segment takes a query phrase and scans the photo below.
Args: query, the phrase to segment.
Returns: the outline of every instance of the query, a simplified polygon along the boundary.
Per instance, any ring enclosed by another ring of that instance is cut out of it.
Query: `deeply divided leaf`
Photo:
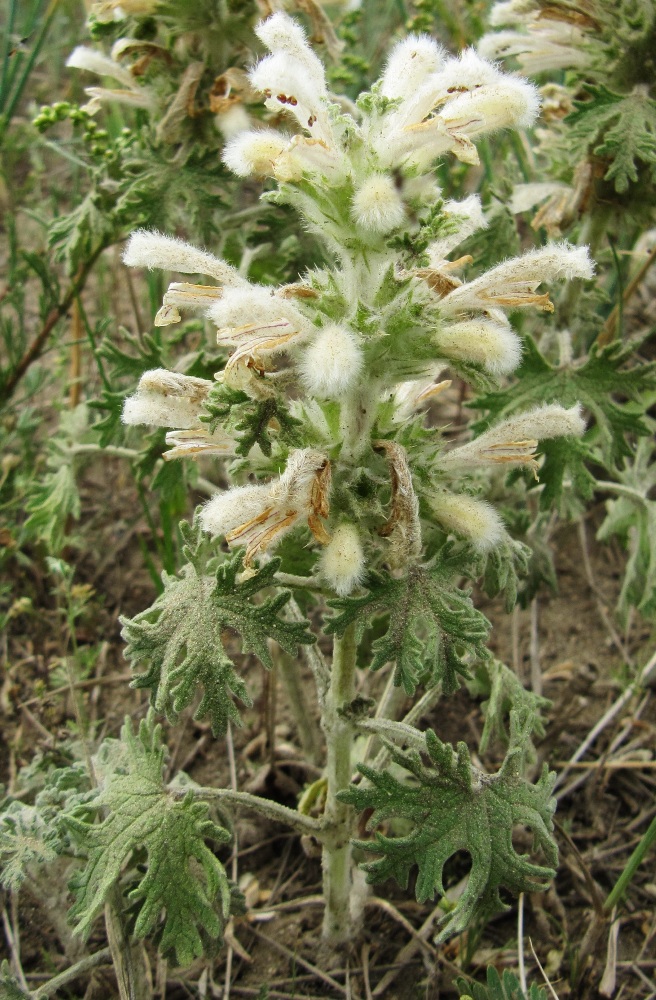
[[[416,897],[422,902],[444,892],[445,865],[459,852],[467,852],[472,863],[466,887],[455,906],[441,919],[440,941],[506,908],[499,895],[502,888],[518,893],[545,890],[554,874],[558,851],[552,835],[555,803],[552,793],[555,776],[545,768],[536,784],[529,783],[522,775],[531,729],[527,712],[512,712],[510,745],[500,771],[490,776],[472,766],[466,744],[460,742],[455,750],[428,730],[424,741],[429,763],[425,765],[418,750],[404,751],[388,747],[396,771],[378,771],[364,764],[358,767],[366,781],[340,794],[339,798],[361,810],[371,810],[368,829],[374,831],[373,839],[357,841],[358,848],[380,856],[363,866],[369,882],[381,882],[393,877],[404,888],[413,869],[417,868]],[[543,865],[515,848],[512,831],[528,830],[545,861]],[[399,820],[410,826],[410,833],[395,837],[384,832],[389,822]],[[398,778],[398,768],[403,768],[407,775]]]

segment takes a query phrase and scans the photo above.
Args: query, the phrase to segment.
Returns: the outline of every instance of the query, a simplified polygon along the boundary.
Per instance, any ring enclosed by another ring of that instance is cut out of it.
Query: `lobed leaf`
[[[137,938],[143,937],[161,924],[160,950],[165,954],[174,953],[179,965],[188,965],[203,953],[203,936],[220,940],[230,909],[230,887],[224,868],[205,841],[224,843],[230,839],[229,833],[209,819],[209,804],[195,801],[192,792],[183,800],[175,799],[167,792],[163,780],[164,747],[161,742],[161,731],[151,712],[135,735],[127,718],[121,734],[125,749],[125,765],[109,772],[95,801],[96,808],[103,817],[99,824],[68,815],[67,823],[75,840],[87,854],[87,865],[71,882],[76,900],[71,911],[78,933],[87,935],[129,861],[145,854],[145,872],[128,897],[140,905],[134,932]]]
[[[510,745],[500,770],[491,776],[472,767],[466,743],[459,743],[456,750],[429,731],[425,734],[425,750],[430,762],[426,767],[418,750],[402,751],[389,745],[391,760],[409,774],[405,781],[388,771],[377,771],[366,765],[358,766],[367,783],[352,786],[337,797],[361,810],[372,810],[367,829],[374,830],[392,818],[409,822],[411,833],[392,838],[377,830],[373,840],[357,841],[358,848],[381,857],[362,866],[369,882],[380,882],[392,877],[405,888],[412,869],[417,866],[416,897],[421,902],[445,892],[443,872],[449,859],[462,850],[471,857],[471,869],[465,890],[452,910],[442,918],[438,942],[466,929],[473,920],[485,919],[506,908],[499,895],[502,887],[515,893],[545,890],[555,873],[557,847],[552,835],[555,804],[552,794],[555,777],[546,767],[535,785],[522,778],[522,770],[532,729],[529,712],[515,710],[511,715]],[[526,854],[519,854],[513,843],[513,827],[527,827],[547,862],[539,865]]]

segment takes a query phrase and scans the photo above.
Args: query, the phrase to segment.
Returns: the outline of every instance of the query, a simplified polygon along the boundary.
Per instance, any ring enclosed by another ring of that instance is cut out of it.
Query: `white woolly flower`
[[[128,266],[154,268],[185,273],[200,273],[214,278],[222,284],[248,286],[248,282],[238,274],[236,270],[224,261],[177,238],[165,236],[155,231],[137,230],[129,239],[123,255],[123,260]]]
[[[483,365],[491,374],[498,375],[507,374],[515,369],[521,360],[522,346],[520,339],[507,323],[503,324],[482,318],[473,318],[441,327],[433,339],[441,357]]]
[[[404,163],[426,170],[432,161],[450,151],[465,163],[478,163],[478,157],[470,136],[477,136],[503,127],[521,127],[531,124],[540,106],[537,91],[532,85],[503,73],[469,49],[458,58],[448,59],[440,71],[430,75],[414,95],[385,117],[373,132],[371,138],[372,144],[382,164]]]
[[[321,329],[299,359],[299,367],[302,381],[309,394],[320,397],[338,397],[350,389],[358,378],[363,365],[363,356],[357,340],[349,330],[338,325],[330,325]]]
[[[288,148],[290,137],[271,129],[247,130],[226,143],[223,153],[223,161],[230,170],[240,177],[257,176],[274,176],[274,162]]]
[[[322,554],[320,566],[322,575],[339,596],[347,596],[361,581],[365,568],[365,558],[358,530],[353,524],[345,522],[337,527]]]
[[[306,72],[312,80],[314,84],[320,88],[325,88],[325,71],[322,63],[308,43],[304,30],[299,23],[284,12],[276,12],[256,26],[255,32],[272,54],[276,55],[281,54],[298,63]]]
[[[355,222],[363,228],[381,234],[386,234],[400,225],[404,221],[405,211],[402,199],[390,174],[377,173],[368,177],[356,190],[352,199],[351,214]]]
[[[291,137],[271,129],[245,131],[230,141],[224,149],[223,161],[237,176],[271,176],[283,182],[298,181],[305,175],[316,176],[325,176],[336,180],[343,175],[345,164],[344,158],[322,140],[296,135]]]
[[[307,42],[303,30],[294,20],[284,13],[278,12],[259,24],[256,32],[272,54],[261,60],[250,73],[251,86],[265,94],[265,104],[271,110],[279,112],[283,110],[291,114],[302,128],[332,148],[335,144],[327,108],[327,91],[324,67]]]
[[[564,242],[549,245],[527,252],[522,256],[508,260],[491,269],[475,280],[463,284],[449,292],[441,301],[440,308],[445,315],[473,309],[486,310],[496,307],[514,308],[535,305],[547,311],[554,311],[547,294],[536,294],[537,287],[544,281],[579,278],[589,279],[593,276],[594,268],[587,247],[582,246],[576,247]]]
[[[535,454],[538,441],[563,436],[581,436],[586,429],[580,405],[567,409],[557,404],[548,404],[507,419],[495,425],[473,440],[441,456],[440,463],[442,468],[452,470],[499,464],[536,467]]]
[[[258,357],[263,353],[279,351],[292,342],[302,341],[315,329],[293,303],[280,296],[274,287],[248,285],[247,287],[226,289],[221,298],[212,304],[206,315],[218,326],[217,344],[236,347],[238,356],[231,359],[235,363],[239,358],[249,356]]]
[[[191,428],[198,424],[204,402],[214,382],[162,369],[155,369],[146,372],[141,376],[136,393],[126,399],[122,415],[122,422],[129,425],[144,424],[154,426],[184,429]]]
[[[200,519],[203,529],[214,535],[224,535],[229,545],[246,545],[245,565],[249,565],[254,557],[273,546],[288,532],[305,520],[318,541],[325,545],[330,539],[321,520],[329,514],[330,464],[325,454],[311,449],[302,449],[290,453],[286,469],[282,475],[271,482],[233,488],[212,498],[201,511]]]
[[[424,84],[428,75],[437,72],[444,60],[444,52],[436,42],[427,35],[411,35],[397,43],[390,53],[381,80],[381,93],[386,97],[407,100],[415,96],[418,88]]]
[[[467,537],[480,549],[484,551],[496,546],[504,536],[505,530],[500,516],[493,506],[487,502],[464,494],[457,494],[444,491],[429,497],[429,503],[437,519],[446,529]]]
[[[88,71],[100,76],[109,77],[118,81],[128,88],[133,88],[137,86],[131,72],[113,59],[92,48],[84,46],[78,46],[71,53],[66,63],[67,67]]]

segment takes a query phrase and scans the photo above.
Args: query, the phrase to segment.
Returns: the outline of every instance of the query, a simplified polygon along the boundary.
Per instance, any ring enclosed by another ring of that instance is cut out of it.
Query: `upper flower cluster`
[[[458,253],[459,244],[487,224],[478,197],[442,203],[431,167],[437,158],[449,152],[468,163],[476,162],[475,139],[495,129],[530,125],[539,104],[533,86],[505,74],[470,49],[459,58],[447,57],[430,37],[410,36],[394,48],[380,81],[347,112],[328,93],[323,66],[308,44],[298,23],[278,12],[256,29],[271,52],[250,72],[250,85],[262,93],[268,109],[291,119],[290,133],[267,128],[244,132],[227,145],[224,160],[237,174],[269,176],[279,180],[278,196],[292,203],[337,259],[337,266],[307,273],[297,282],[279,287],[256,285],[224,261],[178,240],[143,230],[132,235],[123,258],[129,264],[207,276],[215,284],[171,283],[155,322],[162,326],[178,322],[185,308],[200,311],[217,327],[217,343],[230,354],[215,382],[157,370],[145,374],[124,412],[124,421],[172,427],[170,456],[243,453],[244,416],[235,419],[230,408],[244,406],[260,425],[267,421],[278,444],[275,461],[287,466],[278,478],[232,488],[210,500],[200,519],[208,530],[246,548],[247,563],[299,525],[307,524],[315,541],[326,546],[321,566],[324,576],[339,593],[347,593],[360,580],[369,538],[385,538],[388,564],[400,566],[421,555],[421,519],[427,510],[444,529],[465,535],[482,549],[497,543],[505,534],[498,514],[484,501],[445,488],[479,466],[522,465],[535,468],[538,439],[584,432],[580,409],[550,405],[494,426],[480,438],[426,460],[440,482],[424,484],[422,509],[404,448],[393,439],[400,425],[450,383],[438,379],[445,366],[466,378],[495,379],[510,373],[521,360],[521,341],[509,323],[506,311],[529,307],[553,311],[549,296],[538,287],[554,279],[591,278],[593,268],[586,249],[559,243],[538,248],[465,281],[461,273],[473,258]],[[355,480],[364,474],[364,494],[382,474],[386,462],[388,480],[380,501],[357,501]],[[284,413],[301,425],[295,436],[284,436]],[[387,521],[380,523],[382,503],[388,506]],[[416,239],[420,250],[405,253]]]
[[[273,112],[286,114],[300,130],[291,135],[271,129],[252,130],[239,135],[226,147],[225,162],[236,174],[270,176],[287,183],[321,175],[352,185],[351,219],[364,228],[385,232],[397,227],[404,217],[403,201],[391,171],[398,169],[413,177],[428,170],[434,161],[449,151],[468,164],[479,162],[473,140],[499,128],[529,126],[535,119],[539,105],[535,89],[526,82],[506,75],[471,49],[457,58],[449,57],[429,36],[411,36],[395,45],[379,83],[358,102],[360,117],[344,115],[328,94],[323,65],[310,48],[300,26],[284,13],[275,13],[255,30],[271,54],[257,64],[250,76],[252,86],[264,94],[266,106]]]

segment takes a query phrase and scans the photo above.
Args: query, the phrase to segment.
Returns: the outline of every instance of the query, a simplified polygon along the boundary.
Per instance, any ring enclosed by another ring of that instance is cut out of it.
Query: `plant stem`
[[[36,990],[33,994],[33,1000],[45,1000],[70,982],[97,966],[111,961],[111,948],[105,948],[84,958],[59,974],[55,976]]]
[[[322,861],[325,906],[323,928],[323,937],[332,945],[344,944],[351,937],[352,929],[351,907],[352,873],[350,838],[353,824],[353,809],[337,800],[337,794],[349,786],[352,774],[352,752],[354,732],[353,724],[340,714],[340,710],[352,702],[355,695],[355,679],[357,646],[354,625],[349,625],[342,638],[335,638],[331,679],[322,722],[326,737],[328,751],[327,766],[327,792],[324,822],[330,834],[324,841]]]
[[[78,271],[67,292],[57,305],[52,308],[45,320],[42,327],[5,382],[0,388],[0,405],[7,403],[12,396],[29,367],[40,357],[44,350],[51,333],[59,320],[67,313],[75,299],[79,296],[96,261],[105,246],[101,245],[88,257]]]
[[[241,806],[249,808],[276,822],[281,822],[300,833],[317,837],[321,837],[321,825],[318,820],[306,816],[277,802],[254,795],[246,792],[223,788],[193,788],[192,792],[196,798],[205,800],[214,799],[219,799],[236,806]],[[177,798],[184,798],[190,791],[185,788],[168,788],[169,794]]]

